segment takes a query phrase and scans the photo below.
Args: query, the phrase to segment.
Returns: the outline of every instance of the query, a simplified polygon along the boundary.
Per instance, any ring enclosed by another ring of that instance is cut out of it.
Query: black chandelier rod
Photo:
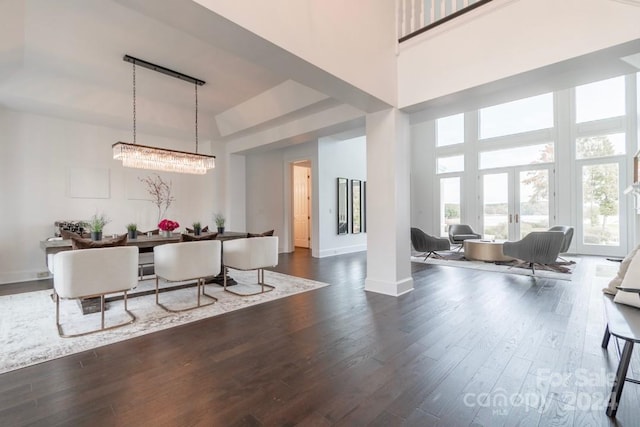
[[[151,63],[147,61],[124,54],[123,61],[127,62],[146,68],[156,71],[160,73],[186,81],[201,86],[205,84],[205,81],[192,77],[156,64]]]

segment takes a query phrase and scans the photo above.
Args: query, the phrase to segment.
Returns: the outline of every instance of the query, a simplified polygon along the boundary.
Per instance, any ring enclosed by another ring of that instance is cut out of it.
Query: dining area
[[[186,230],[182,232],[175,232],[178,226],[176,221],[174,230],[161,230],[166,223],[160,221],[158,230],[130,234],[114,235],[98,240],[83,237],[83,230],[60,230],[60,236],[39,242],[53,277],[53,298],[56,314],[56,326],[60,337],[70,338],[121,327],[135,322],[136,316],[128,310],[128,299],[155,294],[155,304],[167,312],[178,313],[216,304],[218,298],[207,291],[207,287],[214,286],[241,298],[272,291],[275,287],[264,282],[264,269],[278,264],[278,237],[273,235],[273,229],[262,233],[249,233],[224,230],[219,231]],[[84,314],[101,313],[100,327],[67,334],[60,320],[60,299],[76,299]],[[109,324],[105,322],[106,304],[114,304],[121,300],[124,311],[128,316],[123,322]],[[228,289],[238,284],[229,274],[230,269],[256,272],[257,276],[249,285],[245,284],[242,291]],[[191,303],[187,305],[171,306],[170,292],[195,287]],[[155,280],[155,288],[139,287],[140,282],[150,277]]]

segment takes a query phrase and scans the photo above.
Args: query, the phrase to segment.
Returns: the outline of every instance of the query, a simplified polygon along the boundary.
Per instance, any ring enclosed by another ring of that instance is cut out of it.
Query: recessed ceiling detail
[[[298,110],[329,98],[328,96],[291,80],[288,80],[216,116],[215,119],[221,136],[226,136],[258,125]]]

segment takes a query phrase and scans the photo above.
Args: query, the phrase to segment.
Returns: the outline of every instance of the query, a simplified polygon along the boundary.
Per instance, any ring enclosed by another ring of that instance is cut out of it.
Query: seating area
[[[480,261],[503,264],[511,264],[515,262],[526,263],[534,276],[538,267],[566,272],[565,265],[573,263],[560,257],[560,255],[568,252],[572,242],[574,230],[571,226],[559,225],[551,227],[546,231],[533,231],[517,241],[504,241],[492,239],[482,239],[482,235],[475,232],[471,226],[464,224],[451,224],[448,230],[448,238],[441,238],[430,235],[415,227],[411,227],[411,239],[412,247],[415,256],[421,256],[425,262],[431,256],[440,259]],[[461,256],[456,256],[451,252],[452,248]]]
[[[223,241],[215,239],[217,233],[211,233],[193,241],[175,242],[160,244],[153,247],[152,258],[144,261],[136,246],[123,246],[126,241],[126,235],[113,247],[111,241],[102,242],[102,248],[97,244],[85,248],[59,252],[51,256],[54,279],[54,299],[56,303],[56,323],[60,336],[66,338],[79,336],[124,326],[134,322],[137,317],[127,309],[128,292],[135,288],[142,279],[142,263],[152,262],[155,275],[155,304],[168,312],[177,313],[213,305],[218,299],[206,291],[206,286],[219,286],[206,281],[219,278],[221,270],[225,276],[218,281],[227,292],[240,296],[248,296],[271,291],[276,287],[264,281],[264,269],[278,266],[278,237],[263,234],[274,234],[272,230],[264,233],[254,233],[250,238],[248,233],[239,233],[233,238]],[[66,334],[60,322],[59,298],[85,300],[99,298],[102,328],[77,334]],[[160,292],[172,289],[166,287],[160,288],[160,284],[195,281],[194,305],[184,308],[170,307],[160,301]],[[227,283],[227,272],[229,268],[241,270],[257,270],[257,278],[255,285],[260,287],[259,291],[252,293],[244,293],[231,290]],[[129,322],[106,326],[104,316],[105,306],[105,295],[123,292],[124,310],[131,317]],[[202,303],[202,298],[209,299],[207,303]]]

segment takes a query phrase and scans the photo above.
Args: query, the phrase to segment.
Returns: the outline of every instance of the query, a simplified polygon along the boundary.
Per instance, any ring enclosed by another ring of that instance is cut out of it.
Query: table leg
[[[225,286],[225,275],[226,273],[223,260],[224,254],[224,239],[221,242],[221,258],[220,273],[214,277],[206,279],[205,283],[209,284],[213,283],[221,286]],[[233,286],[238,283],[231,277],[227,275],[226,280],[226,286]]]

